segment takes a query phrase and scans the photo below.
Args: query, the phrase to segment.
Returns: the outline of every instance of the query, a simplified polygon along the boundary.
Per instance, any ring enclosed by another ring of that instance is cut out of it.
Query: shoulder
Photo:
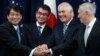
[[[8,23],[4,23],[0,25],[0,29],[9,29],[11,26],[12,25]]]
[[[50,27],[46,25],[45,28],[46,29],[50,31],[52,31],[52,27],[51,29]]]
[[[26,28],[36,27],[36,24],[34,23],[32,24],[24,24],[23,27]]]

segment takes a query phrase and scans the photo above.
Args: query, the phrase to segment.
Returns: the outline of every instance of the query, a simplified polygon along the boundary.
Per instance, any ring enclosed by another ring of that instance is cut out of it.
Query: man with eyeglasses
[[[37,9],[36,9],[36,14],[35,17],[36,17],[36,22],[32,24],[26,26],[26,29],[28,32],[31,40],[30,42],[31,43],[31,46],[32,48],[35,48],[33,51],[34,51],[34,53],[39,52],[39,51],[35,51],[36,48],[35,47],[39,46],[39,45],[45,44],[47,42],[47,40],[49,37],[51,35],[52,29],[46,25],[47,20],[49,19],[49,16],[50,16],[51,10],[50,9],[49,6],[45,5],[44,4],[37,7]],[[34,45],[35,47],[33,47]]]

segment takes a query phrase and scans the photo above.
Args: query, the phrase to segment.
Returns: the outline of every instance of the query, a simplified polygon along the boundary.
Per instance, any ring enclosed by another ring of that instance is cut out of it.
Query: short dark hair
[[[39,9],[40,8],[41,8],[48,11],[48,15],[50,15],[51,11],[50,7],[48,5],[44,4],[43,5],[39,5],[36,10],[36,13]]]
[[[20,5],[12,4],[8,6],[7,10],[7,14],[8,16],[11,10],[12,9],[17,12],[19,12],[22,16],[23,12],[21,11],[23,11],[21,6]]]

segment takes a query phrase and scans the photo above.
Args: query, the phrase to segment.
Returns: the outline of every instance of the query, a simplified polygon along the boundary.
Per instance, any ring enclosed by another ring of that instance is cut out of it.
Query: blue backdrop
[[[6,16],[6,10],[7,6],[11,4],[12,3],[15,3],[20,5],[21,7],[22,5],[23,11],[23,18],[21,23],[31,23],[35,22],[35,10],[37,6],[43,4],[43,0],[0,0],[0,24],[6,21],[7,21]],[[89,0],[56,0],[57,5],[58,7],[58,4],[65,1],[70,3],[73,7],[75,12],[75,16],[77,19],[77,11],[79,4],[84,3],[82,2],[86,2]],[[97,11],[96,15],[99,20],[100,18],[99,19],[100,14],[100,6],[99,8],[100,4],[100,0],[91,0],[91,2],[95,2],[97,6]],[[12,1],[13,1],[14,2],[12,2]]]

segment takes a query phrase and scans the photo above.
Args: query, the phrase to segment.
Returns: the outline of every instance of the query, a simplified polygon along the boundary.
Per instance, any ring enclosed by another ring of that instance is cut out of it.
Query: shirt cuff
[[[51,48],[49,50],[51,55],[53,55],[53,52]]]
[[[35,47],[33,50],[32,48],[31,54],[30,52],[29,56],[33,56],[33,54],[36,49]]]

